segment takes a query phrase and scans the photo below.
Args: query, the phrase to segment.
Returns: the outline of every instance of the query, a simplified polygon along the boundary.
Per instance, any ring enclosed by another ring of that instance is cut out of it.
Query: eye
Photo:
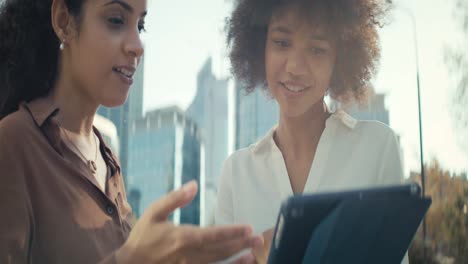
[[[138,26],[138,30],[140,33],[145,32],[146,32],[145,24],[143,23],[139,23]]]
[[[289,42],[285,40],[275,40],[272,42],[276,43],[274,44],[278,46],[278,47],[285,48],[290,46]]]
[[[326,53],[328,51],[325,49],[317,47],[313,47],[312,49],[312,53],[315,55],[322,55]]]
[[[120,17],[110,17],[109,19],[108,17],[108,22],[114,25],[120,25],[124,24],[124,20]]]

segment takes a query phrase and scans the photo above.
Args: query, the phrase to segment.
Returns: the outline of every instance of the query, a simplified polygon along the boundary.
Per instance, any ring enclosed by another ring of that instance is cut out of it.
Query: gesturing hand
[[[153,203],[136,224],[125,243],[116,253],[116,260],[120,263],[208,263],[224,259],[245,248],[261,247],[262,238],[252,236],[252,230],[249,226],[241,225],[202,228],[190,225],[176,226],[167,220],[168,216],[175,210],[186,205],[192,201],[196,194],[198,189],[196,182],[189,182],[180,189],[172,192],[161,199]],[[253,255],[247,255],[236,263],[254,263]]]

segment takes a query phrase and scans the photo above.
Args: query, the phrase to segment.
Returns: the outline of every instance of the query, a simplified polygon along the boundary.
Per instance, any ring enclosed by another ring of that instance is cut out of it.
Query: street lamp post
[[[406,8],[401,7],[400,9],[409,16],[412,23],[413,29],[413,36],[415,56],[416,72],[417,90],[418,108],[419,130],[420,159],[421,173],[422,195],[424,198],[425,194],[425,171],[424,167],[423,144],[422,125],[421,102],[420,82],[419,65],[418,47],[417,36],[417,30],[415,17],[411,10]],[[424,217],[423,222],[423,242],[426,243],[426,222]],[[426,249],[424,246],[424,258],[426,258]]]

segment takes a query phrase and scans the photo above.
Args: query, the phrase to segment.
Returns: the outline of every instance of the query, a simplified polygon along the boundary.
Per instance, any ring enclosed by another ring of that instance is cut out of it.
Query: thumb
[[[154,221],[165,221],[171,213],[177,209],[186,205],[191,202],[194,198],[198,190],[198,186],[196,181],[190,181],[182,186],[180,189],[171,192],[160,199],[154,202],[146,212],[144,217],[148,217]]]
[[[266,242],[264,237],[263,236],[262,234],[260,237],[259,235],[260,241],[260,243],[256,243],[252,248],[252,251],[256,257],[257,256],[264,250],[265,241]]]
[[[274,234],[274,227],[263,232],[264,245],[263,246],[265,249],[269,251],[269,249],[270,249]]]
[[[274,231],[275,231],[274,228],[270,228],[272,229],[269,229],[263,232],[263,235],[265,239],[271,241],[273,239]]]

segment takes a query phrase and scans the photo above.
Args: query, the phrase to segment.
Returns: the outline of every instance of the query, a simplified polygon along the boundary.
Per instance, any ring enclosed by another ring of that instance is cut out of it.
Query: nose
[[[286,67],[286,72],[292,75],[297,76],[303,75],[307,73],[307,67],[308,67],[306,55],[305,53],[298,49],[294,49],[296,50],[291,50],[288,55],[285,67]]]
[[[132,57],[136,58],[138,60],[141,58],[144,52],[144,48],[140,35],[138,31],[132,31],[127,37],[124,45],[124,49],[125,53]]]

